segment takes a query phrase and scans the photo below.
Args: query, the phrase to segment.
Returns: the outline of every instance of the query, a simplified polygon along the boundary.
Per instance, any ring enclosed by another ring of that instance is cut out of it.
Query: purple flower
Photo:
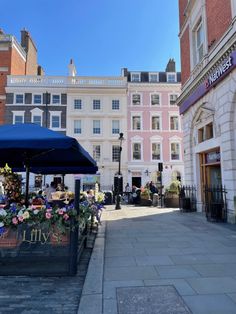
[[[17,207],[15,203],[12,203],[10,207],[10,210],[14,213],[16,213],[17,209]]]
[[[5,227],[0,227],[0,237],[3,233],[4,235],[5,229]]]

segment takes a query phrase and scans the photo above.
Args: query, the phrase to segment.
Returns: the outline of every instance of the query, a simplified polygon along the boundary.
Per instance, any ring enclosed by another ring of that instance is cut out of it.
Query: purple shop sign
[[[225,59],[220,65],[216,67],[204,82],[196,88],[192,94],[184,101],[180,107],[180,114],[182,114],[186,112],[189,108],[208,92],[211,88],[215,86],[229,74],[236,66],[236,51],[235,51],[230,54],[230,56]]]
[[[206,154],[206,164],[218,162],[220,162],[221,158],[220,153],[219,151],[213,151],[215,152],[210,152]]]

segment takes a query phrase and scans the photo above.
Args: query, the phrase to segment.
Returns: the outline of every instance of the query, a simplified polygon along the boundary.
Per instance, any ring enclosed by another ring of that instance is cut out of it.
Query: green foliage
[[[167,193],[170,194],[174,194],[178,195],[179,194],[180,182],[177,180],[173,180],[170,184],[170,185],[166,190]]]
[[[141,191],[140,195],[141,199],[150,199],[150,190],[146,188],[145,188]]]

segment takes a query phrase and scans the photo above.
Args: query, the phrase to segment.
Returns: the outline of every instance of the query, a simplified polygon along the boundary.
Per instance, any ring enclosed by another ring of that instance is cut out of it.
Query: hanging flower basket
[[[12,229],[13,228],[5,228],[3,232],[0,235],[0,248],[10,248],[17,247],[20,241],[19,240],[17,235],[17,231]]]

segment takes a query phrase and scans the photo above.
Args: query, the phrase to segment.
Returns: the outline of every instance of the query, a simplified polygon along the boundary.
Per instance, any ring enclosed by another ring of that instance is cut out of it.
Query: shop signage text
[[[42,244],[48,243],[50,238],[51,232],[44,232],[40,229],[32,229],[29,235],[26,231],[26,230],[23,231],[22,238],[22,242],[34,243],[39,242]]]
[[[213,73],[207,79],[205,84],[206,88],[208,88],[224,74],[233,64],[232,62],[232,58],[230,55],[223,63],[219,65]]]
[[[206,154],[206,163],[209,163],[220,162],[220,152],[210,152]]]

